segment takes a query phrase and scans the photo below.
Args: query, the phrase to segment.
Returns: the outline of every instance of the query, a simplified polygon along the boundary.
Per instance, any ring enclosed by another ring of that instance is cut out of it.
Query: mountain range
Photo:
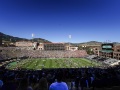
[[[2,36],[3,43],[4,42],[11,42],[15,43],[13,42],[24,41],[31,41],[36,42],[49,43],[53,43],[51,41],[41,38],[37,38],[29,39],[16,37],[2,33],[3,32],[0,32],[0,36]],[[102,43],[103,42],[93,41],[89,41],[89,42],[75,43],[71,43],[69,44],[77,45],[83,44],[92,45],[98,45]],[[114,42],[112,43],[118,44],[118,42]],[[70,42],[66,42],[68,45],[69,43]]]
[[[10,35],[3,34],[5,33],[0,32],[0,36],[2,36],[3,43],[4,42],[11,42],[15,43],[13,42],[23,41],[27,41],[40,42],[44,43],[47,42],[51,42],[45,39],[40,38],[36,38],[30,39],[15,37]]]

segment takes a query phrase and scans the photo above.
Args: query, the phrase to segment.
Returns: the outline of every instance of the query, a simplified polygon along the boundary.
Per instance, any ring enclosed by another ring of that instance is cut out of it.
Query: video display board
[[[113,52],[113,46],[115,46],[111,43],[105,43],[107,44],[102,44],[102,52]]]

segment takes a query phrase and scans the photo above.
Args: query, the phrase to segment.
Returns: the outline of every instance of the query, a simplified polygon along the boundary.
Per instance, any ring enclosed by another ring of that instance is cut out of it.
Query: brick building
[[[114,46],[116,46],[112,43],[103,43],[101,46],[101,50],[99,51],[100,55],[101,56],[106,57],[113,58]]]
[[[81,44],[80,47],[81,45],[82,49],[86,49],[87,48],[94,52],[94,54],[99,56],[99,52],[101,49],[101,44]]]
[[[65,45],[65,50],[75,51],[78,50],[78,47],[76,46],[69,45]]]
[[[44,43],[39,43],[38,48],[38,50],[44,50]]]
[[[33,45],[33,43],[29,41],[18,41],[20,42],[16,42],[15,45],[15,46],[20,47],[32,47]]]
[[[99,51],[100,55],[101,56],[105,57],[114,58],[120,60],[120,44],[109,43],[105,43],[101,45],[101,50]]]
[[[113,58],[120,60],[120,44],[116,44],[114,47]]]
[[[65,44],[63,43],[44,43],[44,50],[65,50]]]
[[[22,41],[20,42],[16,42],[16,47],[33,47],[34,50],[69,50],[73,51],[78,50],[78,47],[66,45],[65,43],[41,43],[33,42],[35,43],[32,42]]]

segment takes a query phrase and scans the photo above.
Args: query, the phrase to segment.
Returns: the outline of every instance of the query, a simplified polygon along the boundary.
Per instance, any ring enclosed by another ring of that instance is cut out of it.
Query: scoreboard
[[[112,43],[104,43],[106,44],[102,44],[102,52],[113,52],[113,50],[114,44]]]

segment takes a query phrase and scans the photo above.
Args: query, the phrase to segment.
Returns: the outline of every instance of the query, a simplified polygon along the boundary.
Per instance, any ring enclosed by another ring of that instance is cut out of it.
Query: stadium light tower
[[[70,57],[70,40],[69,42],[69,59]],[[71,39],[71,35],[69,35],[69,39]]]
[[[69,35],[69,39],[71,39],[71,35]],[[70,47],[70,43],[69,41],[69,45]]]
[[[32,32],[32,41],[33,43],[34,34]]]
[[[32,37],[33,39],[34,35],[32,32]]]

